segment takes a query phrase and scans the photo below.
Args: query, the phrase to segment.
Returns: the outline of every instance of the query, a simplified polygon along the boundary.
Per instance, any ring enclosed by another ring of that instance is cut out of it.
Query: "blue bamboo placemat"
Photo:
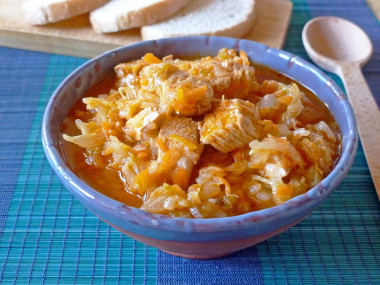
[[[171,256],[126,237],[107,225],[82,206],[60,183],[48,164],[42,149],[40,128],[43,112],[47,102],[57,85],[76,67],[86,60],[79,58],[0,48],[0,284],[380,284],[380,205],[374,189],[361,146],[359,147],[355,162],[349,174],[334,192],[313,214],[298,225],[279,235],[255,246],[218,260],[190,260]],[[374,55],[371,61],[363,70],[375,97],[380,101],[380,25],[363,0],[295,0],[292,18],[285,49],[307,59],[300,36],[303,25],[313,17],[321,15],[333,15],[345,17],[362,26],[369,34],[374,44]],[[338,77],[332,77],[342,86]]]

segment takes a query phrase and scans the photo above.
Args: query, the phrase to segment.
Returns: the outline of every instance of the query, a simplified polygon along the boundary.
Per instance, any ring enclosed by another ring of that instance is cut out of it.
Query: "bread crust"
[[[58,0],[54,2],[48,3],[38,0],[28,0],[23,3],[23,9],[25,13],[26,21],[30,24],[36,25],[40,25],[57,22],[63,20],[82,14],[86,13],[99,7],[107,3],[110,0]]]
[[[192,33],[180,32],[176,33],[170,31],[170,28],[165,30],[152,28],[151,26],[146,26],[142,27],[141,31],[141,35],[143,40],[152,40],[156,39],[169,37],[190,36],[223,36],[228,37],[241,38],[245,36],[252,28],[254,24],[256,19],[255,6],[255,0],[251,0],[253,5],[251,11],[247,14],[245,18],[241,19],[241,21],[230,27],[222,29],[211,30],[211,29],[207,32],[202,33],[196,32]]]
[[[105,17],[103,12],[107,5],[91,12],[90,15],[90,22],[95,32],[100,33],[106,33],[115,32],[141,26],[152,24],[171,16],[173,14],[190,3],[191,0],[157,0],[155,3],[137,10],[133,10],[125,12],[115,11],[111,17]],[[112,5],[110,1],[108,5]]]

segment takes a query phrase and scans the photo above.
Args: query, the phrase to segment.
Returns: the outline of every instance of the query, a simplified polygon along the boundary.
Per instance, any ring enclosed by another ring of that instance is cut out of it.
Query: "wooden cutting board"
[[[68,20],[42,26],[32,26],[25,23],[21,7],[21,1],[0,0],[0,45],[4,46],[53,53],[90,58],[111,49],[141,41],[140,30],[136,29],[109,34],[96,34],[92,29],[88,19],[88,14],[79,16]],[[279,48],[283,46],[291,16],[292,8],[292,2],[285,0],[256,0],[256,21],[252,30],[245,38],[266,44],[272,47]]]

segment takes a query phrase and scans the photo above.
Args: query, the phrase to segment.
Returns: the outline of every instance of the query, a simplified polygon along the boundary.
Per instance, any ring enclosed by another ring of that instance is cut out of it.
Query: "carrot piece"
[[[173,183],[179,185],[182,189],[186,189],[188,182],[189,179],[186,169],[182,168],[183,167],[179,167],[175,169],[174,170],[172,173],[172,179]]]
[[[291,96],[287,95],[283,96],[282,96],[277,99],[282,103],[287,104],[285,105],[290,105],[293,99]]]
[[[172,134],[167,138],[173,141],[179,142],[181,143],[185,146],[191,151],[193,151],[197,149],[197,145],[192,142],[189,140],[181,136],[174,134]]]
[[[162,61],[153,54],[152,53],[149,53],[145,54],[143,58],[145,62],[149,63],[150,64],[161,63]]]
[[[247,55],[244,51],[240,50],[239,54],[242,60],[244,65],[250,65],[250,61],[248,56]]]
[[[165,152],[166,151],[168,150],[168,147],[167,147],[165,139],[163,138],[158,137],[156,140],[156,144],[158,148]]]
[[[280,198],[285,198],[290,197],[293,193],[294,190],[293,187],[287,184],[281,184],[276,187],[276,196]]]

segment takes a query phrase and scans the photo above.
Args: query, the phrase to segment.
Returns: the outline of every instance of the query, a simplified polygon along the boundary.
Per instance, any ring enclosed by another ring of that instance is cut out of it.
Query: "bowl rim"
[[[45,153],[53,169],[64,184],[72,192],[88,208],[88,204],[97,208],[101,207],[113,211],[125,221],[134,222],[137,218],[139,226],[162,229],[177,232],[184,232],[195,231],[200,232],[221,231],[239,229],[249,226],[254,227],[261,223],[273,220],[281,213],[289,215],[293,214],[296,209],[310,203],[315,203],[314,208],[318,206],[321,201],[331,193],[344,177],[354,161],[358,140],[358,132],[354,114],[350,104],[339,86],[328,76],[322,71],[311,63],[289,52],[267,46],[263,44],[247,40],[212,36],[196,36],[194,37],[179,37],[149,41],[145,41],[113,49],[87,61],[70,73],[57,87],[49,101],[45,110],[42,123],[42,142]],[[121,53],[147,46],[158,46],[162,43],[169,43],[177,41],[193,41],[208,42],[213,39],[224,41],[235,41],[234,46],[239,47],[242,43],[251,45],[263,49],[275,56],[286,56],[294,62],[298,62],[328,84],[331,89],[340,100],[346,115],[347,123],[350,127],[350,139],[346,143],[346,147],[341,149],[341,154],[333,170],[319,183],[305,193],[297,196],[279,205],[269,208],[229,217],[200,219],[179,217],[175,218],[160,214],[152,213],[126,205],[103,194],[94,189],[81,179],[67,166],[63,156],[53,143],[50,121],[55,103],[65,85],[75,80],[85,67],[93,64],[110,56],[116,52]]]

